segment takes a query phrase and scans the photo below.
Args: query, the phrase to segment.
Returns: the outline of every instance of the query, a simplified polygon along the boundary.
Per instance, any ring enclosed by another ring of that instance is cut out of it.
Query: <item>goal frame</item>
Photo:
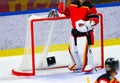
[[[42,21],[53,20],[59,20],[66,19],[70,19],[70,17],[56,17],[52,18],[47,18],[33,19],[30,21],[30,25],[31,35],[31,53],[32,51],[31,55],[32,65],[31,63],[32,67],[32,71],[31,69],[32,72],[18,71],[17,71],[14,69],[12,69],[12,74],[18,76],[35,76],[36,75],[35,70],[36,72],[35,67],[35,50],[34,46],[35,48],[34,41],[34,23],[38,21]],[[100,31],[101,35],[100,39],[101,37],[100,41],[101,39],[101,65],[100,66],[96,66],[96,68],[104,68],[104,33],[103,28],[104,30],[103,21],[103,15],[100,13],[98,13],[98,14],[100,18],[99,18],[101,33]],[[47,69],[52,69],[61,68],[65,68],[69,66],[61,66],[61,67],[47,68],[42,69],[42,70]]]

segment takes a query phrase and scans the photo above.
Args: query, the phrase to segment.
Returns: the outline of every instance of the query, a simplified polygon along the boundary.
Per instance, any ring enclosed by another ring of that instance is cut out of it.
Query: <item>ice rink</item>
[[[18,56],[16,57],[10,57],[0,58],[0,83],[23,83],[21,82],[28,83],[94,83],[94,82],[98,76],[99,77],[101,74],[105,73],[104,69],[99,70],[95,71],[94,71],[91,73],[76,73],[70,72],[66,69],[49,70],[44,70],[46,71],[42,70],[45,71],[43,72],[50,73],[49,75],[39,75],[26,77],[24,76],[19,77],[19,76],[12,75],[11,70],[16,67],[21,63],[22,56]],[[109,57],[114,57],[120,60],[120,46],[109,46],[105,47],[104,51],[105,59]],[[120,80],[120,72],[119,72],[116,77],[117,78]],[[56,71],[57,73],[57,74],[55,73]],[[88,82],[89,81],[91,82]]]

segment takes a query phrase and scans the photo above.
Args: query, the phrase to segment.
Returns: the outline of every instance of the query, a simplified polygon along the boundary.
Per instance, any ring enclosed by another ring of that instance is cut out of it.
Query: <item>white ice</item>
[[[66,73],[60,73],[61,72],[65,69],[58,69],[57,72],[59,72],[59,74],[55,74],[55,73],[52,75],[53,74],[49,75],[43,75],[31,76],[27,77],[23,76],[19,77],[19,76],[12,75],[11,70],[16,67],[21,63],[22,56],[19,56],[15,57],[10,57],[0,58],[0,83],[23,83],[21,82],[30,83],[88,83],[87,80],[88,77],[90,81],[90,83],[94,83],[94,82],[97,78],[98,77],[102,74],[106,72],[105,71],[104,69],[101,69],[97,71],[95,71],[92,73],[87,74],[83,73],[77,73],[69,72],[69,74],[66,70]],[[105,59],[109,57],[114,57],[120,60],[120,46],[108,46],[106,47],[105,48],[104,53],[105,55]],[[117,78],[120,80],[120,73],[118,73],[116,77]],[[50,72],[52,71],[48,71],[46,72]]]

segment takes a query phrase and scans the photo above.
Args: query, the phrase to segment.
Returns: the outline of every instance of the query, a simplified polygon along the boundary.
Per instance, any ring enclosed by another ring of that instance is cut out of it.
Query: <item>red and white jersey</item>
[[[73,1],[70,5],[69,10],[70,8],[70,15],[73,27],[74,28],[76,28],[75,23],[76,21],[81,20],[88,21],[86,20],[91,20],[95,22],[95,24],[97,24],[99,20],[99,16],[97,15],[97,11],[95,6],[94,6],[89,2],[80,3],[80,1]]]

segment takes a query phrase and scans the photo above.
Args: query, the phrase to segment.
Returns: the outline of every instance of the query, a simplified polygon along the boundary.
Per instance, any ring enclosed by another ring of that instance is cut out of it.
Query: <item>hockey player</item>
[[[107,59],[106,59],[105,63],[105,67],[106,73],[97,78],[97,81],[94,83],[120,83],[115,77],[117,74],[119,70],[119,61],[117,59],[113,58],[109,58]]]
[[[99,20],[99,16],[97,15],[97,11],[95,6],[91,4],[91,2],[87,0],[74,0],[70,5],[70,6],[65,8],[63,7],[63,3],[60,3],[59,8],[59,13],[64,14],[67,16],[70,16],[72,25],[73,28],[71,32],[70,49],[69,49],[71,54],[73,58],[74,64],[71,64],[70,69],[70,70],[77,71],[81,70],[83,72],[89,72],[93,70],[95,68],[94,61],[91,49],[90,50],[90,45],[93,45],[94,43],[94,39],[93,28],[94,30],[93,25],[94,27],[97,23],[98,25]]]

